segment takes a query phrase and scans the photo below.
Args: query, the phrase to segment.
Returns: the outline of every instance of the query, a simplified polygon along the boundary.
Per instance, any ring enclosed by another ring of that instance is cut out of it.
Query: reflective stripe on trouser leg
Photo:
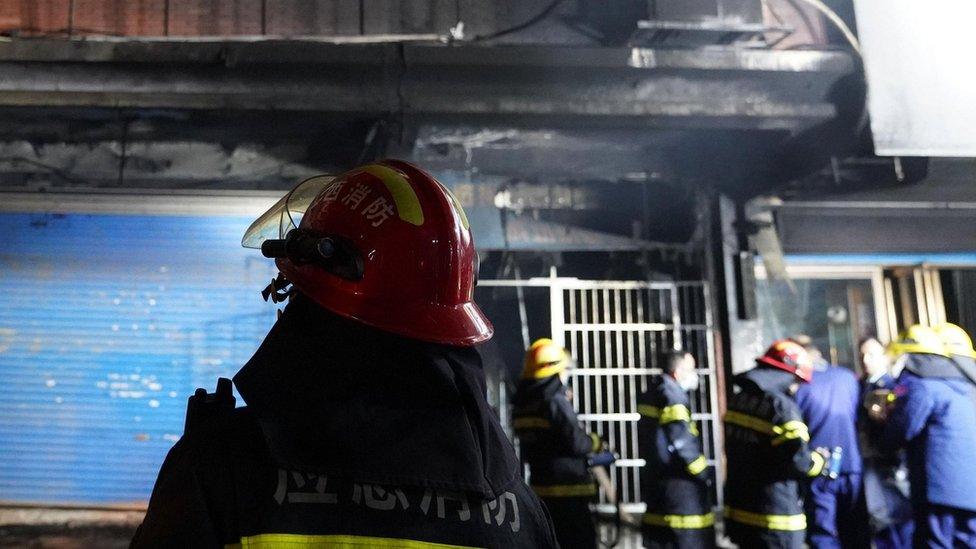
[[[594,496],[598,493],[595,484],[590,483],[584,484],[557,485],[541,486],[532,485],[531,487],[538,497],[577,497]]]
[[[698,529],[710,527],[714,525],[714,513],[709,513],[697,515],[657,514],[655,513],[644,513],[642,521],[645,525],[667,527],[675,529]]]
[[[727,506],[725,509],[725,518],[731,521],[746,525],[772,530],[793,531],[801,531],[806,529],[807,525],[806,516],[803,514],[789,515],[778,515],[764,514],[732,508]]]

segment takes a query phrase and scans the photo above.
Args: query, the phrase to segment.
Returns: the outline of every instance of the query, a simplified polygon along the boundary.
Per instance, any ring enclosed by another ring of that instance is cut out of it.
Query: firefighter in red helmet
[[[218,394],[191,397],[186,431],[167,456],[154,489],[145,520],[133,540],[133,547],[451,547],[555,547],[550,518],[537,498],[521,480],[519,461],[485,398],[482,343],[492,336],[492,327],[472,299],[477,273],[477,257],[464,211],[445,187],[419,168],[403,161],[385,160],[361,167],[334,178],[321,176],[304,181],[250,227],[242,243],[274,258],[281,274],[264,292],[265,298],[289,302],[257,352],[233,379],[247,406],[234,409],[229,382],[218,383]]]
[[[727,533],[741,547],[801,548],[804,544],[806,520],[801,498],[801,483],[808,479],[827,474],[827,457],[822,450],[811,450],[808,445],[809,433],[794,398],[800,383],[807,383],[812,379],[813,361],[805,349],[794,341],[782,340],[773,343],[762,357],[756,358],[756,368],[734,377],[734,389],[725,418],[727,472],[725,520]]]

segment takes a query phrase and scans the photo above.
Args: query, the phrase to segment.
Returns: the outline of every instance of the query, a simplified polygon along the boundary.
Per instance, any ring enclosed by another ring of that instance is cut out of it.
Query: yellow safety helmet
[[[571,363],[571,358],[565,349],[548,338],[541,338],[532,343],[526,353],[522,375],[522,379],[543,379],[557,374],[567,369]]]
[[[974,350],[972,340],[965,330],[956,324],[948,323],[944,323],[935,327],[934,330],[940,338],[947,352],[952,355],[961,355],[976,358],[976,350]]]
[[[897,358],[902,355],[910,353],[921,354],[933,354],[948,357],[943,341],[934,329],[916,324],[909,327],[898,335],[898,337],[887,346],[887,353],[893,358]]]

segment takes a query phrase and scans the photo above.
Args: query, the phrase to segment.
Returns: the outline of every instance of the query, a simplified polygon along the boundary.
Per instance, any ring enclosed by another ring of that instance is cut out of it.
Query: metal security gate
[[[553,339],[567,348],[576,359],[578,367],[572,374],[575,407],[586,427],[602,436],[621,456],[610,472],[624,510],[635,513],[644,512],[639,477],[645,460],[638,453],[636,400],[639,393],[647,389],[648,375],[661,373],[660,355],[669,350],[687,350],[695,356],[703,379],[699,389],[691,395],[692,420],[698,422],[703,438],[703,450],[711,466],[722,466],[716,458],[720,432],[716,410],[718,398],[714,367],[710,315],[707,305],[707,288],[703,282],[678,283],[625,281],[584,281],[569,279],[556,279],[551,287]],[[601,503],[607,503],[606,496],[601,489]],[[716,503],[722,494],[715,492]]]
[[[709,464],[715,466],[717,478],[723,478],[720,447],[722,434],[718,414],[718,398],[708,286],[703,282],[592,281],[554,277],[525,280],[483,280],[478,286],[549,288],[551,338],[569,350],[577,362],[571,381],[576,409],[586,428],[601,435],[621,456],[610,471],[623,511],[642,514],[644,507],[640,490],[640,474],[645,462],[639,454],[636,427],[639,416],[636,410],[637,395],[647,388],[648,375],[660,373],[660,355],[669,350],[679,349],[691,352],[697,360],[702,383],[690,399],[693,420],[697,422],[703,439],[703,449]],[[609,509],[605,493],[600,491],[601,510]],[[715,490],[715,503],[721,505],[721,491]]]

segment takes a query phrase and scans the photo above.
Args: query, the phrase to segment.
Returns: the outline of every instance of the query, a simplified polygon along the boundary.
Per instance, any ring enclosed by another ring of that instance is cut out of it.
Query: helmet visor
[[[302,217],[314,201],[334,180],[333,176],[320,175],[305,180],[300,183],[251,224],[242,238],[242,247],[260,249],[263,242],[270,239],[283,239],[291,230],[296,228],[300,225]]]

